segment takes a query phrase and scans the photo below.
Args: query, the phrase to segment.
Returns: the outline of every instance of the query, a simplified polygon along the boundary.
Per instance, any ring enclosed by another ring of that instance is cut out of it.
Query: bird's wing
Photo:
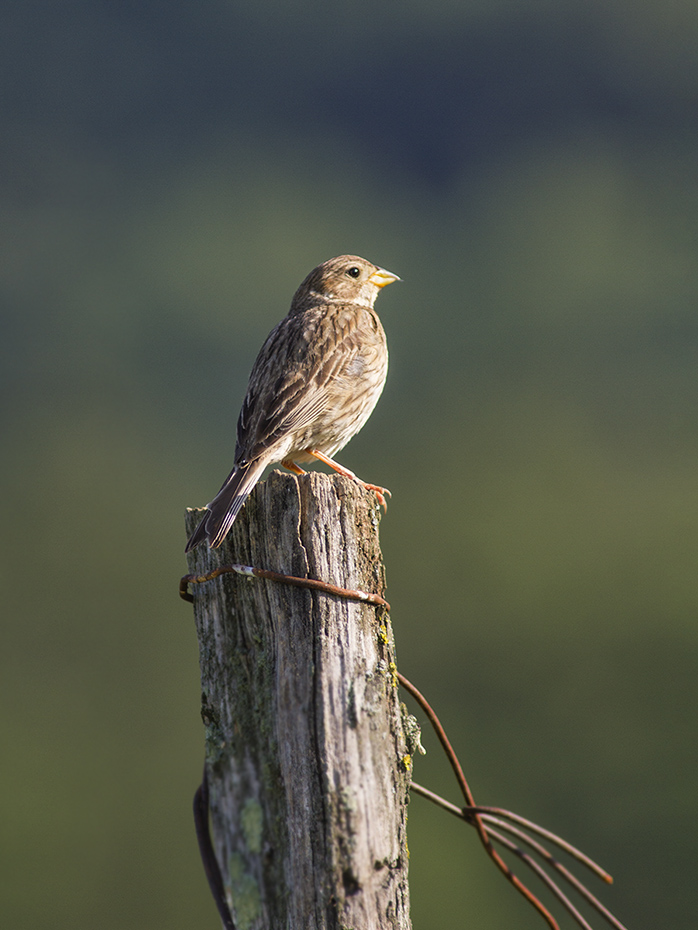
[[[333,326],[325,319],[327,311],[323,306],[299,315],[286,317],[272,332],[261,349],[252,371],[238,422],[236,461],[253,461],[266,452],[289,431],[302,430],[324,412],[332,401],[327,388],[347,371],[360,350],[360,339],[353,328]]]

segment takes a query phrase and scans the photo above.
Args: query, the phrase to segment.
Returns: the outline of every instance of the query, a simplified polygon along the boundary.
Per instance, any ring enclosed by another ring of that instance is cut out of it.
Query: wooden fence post
[[[407,875],[406,810],[410,763],[398,697],[392,629],[386,609],[268,580],[229,574],[193,587],[202,676],[202,715],[206,728],[206,756],[214,843],[238,930],[411,930]],[[277,471],[256,487],[219,551],[201,546],[189,555],[189,571],[199,575],[231,561],[380,594],[384,593],[384,570],[378,539],[379,514],[375,496],[348,479],[315,472],[299,477]],[[187,532],[194,529],[201,511],[187,513]]]

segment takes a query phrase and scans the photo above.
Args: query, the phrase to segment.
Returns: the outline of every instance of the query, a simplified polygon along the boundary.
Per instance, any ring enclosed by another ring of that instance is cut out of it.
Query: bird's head
[[[400,280],[398,276],[360,257],[352,255],[343,255],[326,261],[312,270],[301,284],[294,296],[292,308],[302,305],[306,306],[309,301],[318,300],[323,302],[328,300],[359,304],[372,307],[380,289],[393,282]]]

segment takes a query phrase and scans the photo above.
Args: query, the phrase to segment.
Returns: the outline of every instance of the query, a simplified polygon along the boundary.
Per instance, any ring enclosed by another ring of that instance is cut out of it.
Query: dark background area
[[[566,836],[615,874],[616,885],[598,892],[631,930],[693,930],[697,908],[695,771],[698,557],[697,407],[698,7],[692,2],[454,2],[242,4],[36,2],[5,9],[0,37],[1,360],[5,506],[2,665],[3,927],[162,930],[219,925],[196,853],[190,806],[203,758],[197,654],[191,611],[176,595],[184,563],[183,509],[209,500],[230,468],[238,410],[255,353],[311,267],[343,251],[363,255],[403,277],[377,303],[392,349],[389,384],[370,422],[339,458],[344,464],[394,492],[381,531],[400,669],[425,692],[443,718],[479,801],[511,808]],[[408,812],[414,929],[541,927],[540,919],[496,873],[465,826],[415,797]],[[457,801],[455,786],[430,732],[414,777]]]

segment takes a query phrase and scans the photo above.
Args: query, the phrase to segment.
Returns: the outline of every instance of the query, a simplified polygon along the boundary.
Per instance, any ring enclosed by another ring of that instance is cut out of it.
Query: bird
[[[388,369],[388,352],[385,332],[373,305],[380,290],[400,277],[356,255],[342,255],[319,264],[304,279],[293,296],[289,312],[269,334],[254,363],[239,416],[233,468],[215,498],[206,505],[206,513],[186,544],[186,553],[207,539],[210,548],[220,547],[247,498],[268,465],[278,462],[297,475],[305,473],[298,463],[320,461],[376,493],[380,504],[386,508],[387,489],[366,483],[332,459],[365,424],[383,391]]]

